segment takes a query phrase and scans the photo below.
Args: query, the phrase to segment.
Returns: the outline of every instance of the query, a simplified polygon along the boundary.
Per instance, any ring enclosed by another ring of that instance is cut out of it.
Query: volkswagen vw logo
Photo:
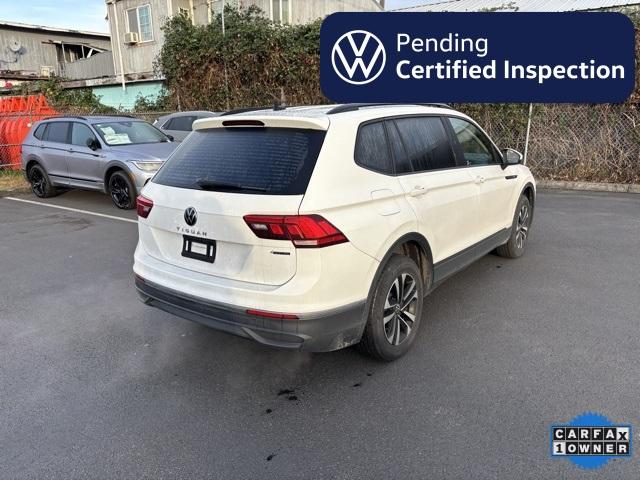
[[[386,51],[380,39],[368,31],[360,30],[353,30],[341,36],[334,45],[332,52],[332,64],[335,72],[343,81],[356,85],[362,85],[374,81],[383,71],[386,61]]]
[[[197,220],[197,212],[194,207],[189,207],[185,210],[184,215],[184,219],[188,226],[193,226],[196,224]]]

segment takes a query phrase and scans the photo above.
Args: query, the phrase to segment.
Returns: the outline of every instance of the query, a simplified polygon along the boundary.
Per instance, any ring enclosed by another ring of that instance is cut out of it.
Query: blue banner
[[[635,87],[635,31],[630,19],[623,14],[607,12],[581,12],[577,13],[336,13],[324,19],[321,32],[321,87],[326,97],[338,102],[528,102],[616,103],[625,101]]]

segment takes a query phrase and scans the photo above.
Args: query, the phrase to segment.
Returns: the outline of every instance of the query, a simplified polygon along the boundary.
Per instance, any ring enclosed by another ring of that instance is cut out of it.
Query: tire
[[[358,345],[359,349],[377,359],[388,362],[400,358],[409,350],[414,340],[421,320],[425,288],[420,270],[417,264],[409,257],[395,254],[388,262],[378,280],[374,290],[367,322],[361,341]],[[403,292],[406,308],[396,301]],[[414,292],[407,295],[407,288]],[[406,301],[410,294],[411,299]],[[412,286],[415,285],[415,291]]]
[[[28,178],[33,194],[40,198],[49,198],[58,195],[59,191],[52,184],[44,168],[38,164],[34,164],[28,171]]]
[[[109,177],[108,184],[108,191],[113,203],[117,208],[125,210],[133,209],[136,204],[136,189],[126,173],[122,171],[116,171]]]
[[[507,258],[519,258],[524,254],[529,235],[532,218],[532,209],[531,204],[526,195],[522,195],[518,202],[513,221],[511,230],[511,234],[508,241],[496,249],[496,253],[500,256]]]

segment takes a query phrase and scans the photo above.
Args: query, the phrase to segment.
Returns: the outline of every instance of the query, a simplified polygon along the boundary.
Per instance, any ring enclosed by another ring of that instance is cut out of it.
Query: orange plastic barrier
[[[57,115],[56,111],[50,106],[43,95],[34,95],[32,96],[24,96],[0,97],[0,169],[11,169],[16,170],[20,168],[21,158],[21,145],[33,123],[48,117]]]

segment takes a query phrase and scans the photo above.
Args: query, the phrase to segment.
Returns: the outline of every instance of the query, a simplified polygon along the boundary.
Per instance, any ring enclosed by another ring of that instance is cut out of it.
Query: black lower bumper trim
[[[202,299],[191,297],[136,277],[135,285],[140,298],[144,303],[189,320],[229,333],[253,340],[267,346],[318,352],[337,350],[358,342],[362,334],[366,319],[364,315],[365,302],[326,312],[319,313],[299,320],[285,320],[266,318],[246,314],[245,309],[212,302]]]

